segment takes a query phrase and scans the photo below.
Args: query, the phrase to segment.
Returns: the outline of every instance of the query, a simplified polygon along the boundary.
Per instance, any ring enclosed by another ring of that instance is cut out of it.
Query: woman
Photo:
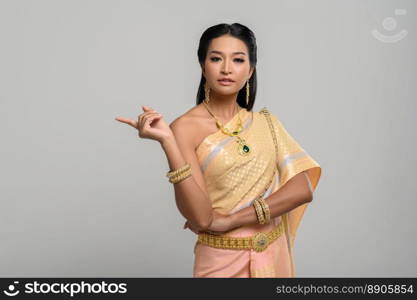
[[[195,255],[193,277],[295,277],[293,250],[297,229],[306,208],[311,201],[321,174],[321,167],[290,135],[276,116],[265,108],[258,112],[252,111],[256,93],[256,42],[253,32],[241,24],[221,24],[208,28],[201,37],[198,52],[202,75],[195,106],[176,119],[168,126],[159,112],[147,106],[143,106],[144,113],[140,114],[137,121],[119,117],[115,119],[139,130],[139,137],[158,140],[167,156],[170,169],[167,176],[174,187],[177,207],[186,220],[184,228],[188,228],[198,235],[194,250]]]

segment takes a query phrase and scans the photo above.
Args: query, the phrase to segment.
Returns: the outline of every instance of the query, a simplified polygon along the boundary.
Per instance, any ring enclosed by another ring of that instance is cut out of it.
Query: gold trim
[[[267,109],[266,107],[265,107],[260,110],[260,113],[264,114],[264,117],[265,115],[267,121],[270,128],[270,129],[274,144],[276,153],[276,157],[278,158],[278,145],[275,133],[274,127],[272,123],[271,116],[270,118],[270,113]],[[277,166],[278,168],[278,165]]]

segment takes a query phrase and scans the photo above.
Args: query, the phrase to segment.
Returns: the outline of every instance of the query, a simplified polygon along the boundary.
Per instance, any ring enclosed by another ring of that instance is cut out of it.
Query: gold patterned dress
[[[256,112],[243,109],[240,113],[244,128],[239,136],[245,139],[251,150],[248,155],[243,156],[239,153],[237,139],[224,134],[220,130],[207,136],[196,148],[196,152],[205,181],[209,197],[212,203],[212,207],[220,213],[231,214],[252,204],[256,198],[264,192],[263,199],[276,191],[294,176],[301,172],[306,171],[312,191],[316,189],[321,173],[321,167],[290,135],[276,116],[270,112],[271,119],[278,143],[278,158],[268,122],[262,111]],[[308,203],[306,203],[292,210],[285,215],[274,218],[267,224],[256,224],[242,226],[226,233],[225,236],[240,237],[249,237],[258,232],[268,232],[285,219],[287,224],[283,233],[262,252],[246,249],[241,250],[216,248],[202,243],[197,240],[194,249],[194,258],[193,277],[295,277],[295,266],[293,256],[293,247],[298,227]],[[228,128],[235,128],[238,121],[237,113],[231,120],[223,125]]]

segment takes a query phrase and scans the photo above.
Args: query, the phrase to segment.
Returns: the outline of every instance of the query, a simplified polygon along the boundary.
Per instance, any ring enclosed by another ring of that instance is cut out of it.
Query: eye
[[[220,57],[211,57],[210,60],[214,62],[215,62],[221,59]],[[237,58],[234,60],[240,63],[242,63],[246,60],[240,58]]]

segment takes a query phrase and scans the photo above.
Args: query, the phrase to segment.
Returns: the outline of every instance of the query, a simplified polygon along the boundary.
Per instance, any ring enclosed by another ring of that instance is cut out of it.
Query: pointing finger
[[[121,117],[117,117],[114,119],[123,123],[125,123],[132,126],[132,127],[137,128],[137,122],[131,119]]]

